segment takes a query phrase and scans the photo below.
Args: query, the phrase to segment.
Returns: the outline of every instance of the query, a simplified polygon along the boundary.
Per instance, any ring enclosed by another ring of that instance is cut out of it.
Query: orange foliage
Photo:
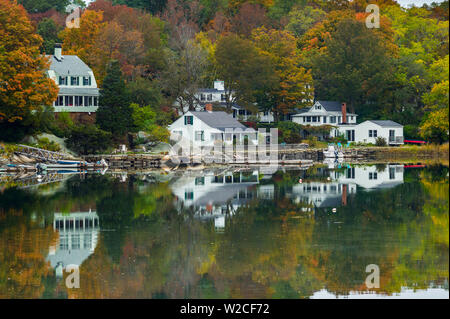
[[[7,0],[0,0],[0,50],[1,54],[0,63],[0,122],[14,122],[23,120],[29,115],[31,111],[40,109],[44,105],[51,105],[56,98],[58,92],[58,88],[52,80],[46,77],[46,71],[49,66],[48,59],[40,54],[39,49],[43,39],[38,35],[34,33],[34,29],[23,7]]]

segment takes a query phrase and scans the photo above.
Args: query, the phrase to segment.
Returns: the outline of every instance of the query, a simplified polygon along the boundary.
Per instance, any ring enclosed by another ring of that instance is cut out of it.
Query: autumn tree
[[[58,90],[55,83],[46,76],[46,71],[49,67],[49,62],[47,58],[41,55],[39,49],[42,43],[42,38],[34,33],[34,29],[23,8],[15,3],[8,0],[0,0],[0,127],[0,131],[3,136],[13,127],[31,127],[33,112],[42,110],[42,106],[51,105],[56,98]],[[15,138],[19,138],[18,133]]]
[[[252,30],[267,24],[268,20],[266,16],[266,9],[259,5],[258,4],[244,3],[240,8],[238,13],[231,18],[231,31],[237,34],[249,37],[251,34]]]
[[[218,77],[224,81],[226,102],[227,107],[231,110],[231,106],[236,103],[245,107],[251,109],[253,104],[258,102],[258,97],[265,94],[277,81],[275,71],[271,60],[267,57],[258,53],[257,49],[253,43],[234,34],[229,35],[221,38],[217,43],[215,54],[215,58]]]
[[[203,82],[209,62],[207,52],[192,41],[188,41],[180,51],[168,51],[166,57],[166,66],[161,76],[161,82],[164,91],[171,99],[176,101],[179,112],[183,113],[187,110],[193,110],[197,101],[195,95]]]
[[[265,99],[265,103],[271,107],[277,117],[291,112],[296,108],[301,108],[311,105],[313,98],[313,86],[311,72],[303,67],[301,57],[296,46],[296,39],[290,32],[271,29],[266,29],[264,26],[253,31],[252,38],[260,54],[268,58],[274,66],[276,75],[278,78],[278,83],[267,92]]]

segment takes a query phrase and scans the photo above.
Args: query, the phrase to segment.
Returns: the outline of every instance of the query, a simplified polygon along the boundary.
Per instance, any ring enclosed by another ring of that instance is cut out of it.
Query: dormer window
[[[59,85],[67,85],[67,77],[59,76]]]
[[[321,105],[316,105],[316,109],[320,110],[321,109]]]
[[[71,80],[71,85],[74,86],[78,86],[79,84],[79,78],[77,77],[73,77],[72,75]]]
[[[83,77],[83,86],[91,86],[91,77],[89,76],[87,77]]]

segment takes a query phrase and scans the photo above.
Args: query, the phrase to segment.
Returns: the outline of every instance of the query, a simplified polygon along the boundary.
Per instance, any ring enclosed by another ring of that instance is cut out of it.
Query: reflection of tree
[[[23,216],[21,211],[9,210],[6,214],[7,227],[0,229],[0,298],[37,298],[41,297],[45,289],[45,284],[47,277],[51,277],[52,272],[48,264],[45,260],[49,246],[56,241],[57,235],[51,227],[40,227],[35,223],[27,221],[27,217]]]

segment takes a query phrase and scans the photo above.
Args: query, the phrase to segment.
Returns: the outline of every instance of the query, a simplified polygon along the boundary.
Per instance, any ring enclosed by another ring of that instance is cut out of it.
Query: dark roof
[[[403,127],[402,125],[396,122],[389,120],[368,120],[368,121],[378,125],[382,127]]]
[[[331,112],[339,112],[342,110],[341,105],[341,103],[336,101],[319,101],[321,100],[315,102],[319,102],[326,111]]]
[[[247,129],[247,127],[242,124],[235,119],[231,115],[221,111],[216,112],[198,111],[191,111],[192,114],[211,127],[219,129],[224,131],[227,128],[231,128],[235,129],[236,128]]]
[[[78,56],[74,55],[63,55],[62,61],[58,61],[54,56],[46,56],[51,58],[50,59],[51,64],[49,69],[54,71],[58,75],[62,75],[87,76],[92,71]]]

